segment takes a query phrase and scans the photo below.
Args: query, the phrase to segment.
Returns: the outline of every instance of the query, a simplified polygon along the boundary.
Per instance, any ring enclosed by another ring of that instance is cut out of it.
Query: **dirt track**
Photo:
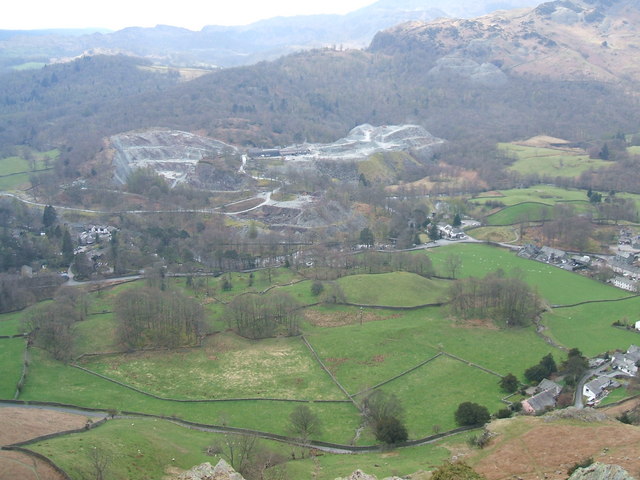
[[[28,440],[32,438],[61,431],[80,428],[85,425],[87,417],[83,416],[49,410],[9,407],[1,407],[0,412],[0,446]],[[47,464],[23,453],[0,450],[0,480],[61,480],[61,476]]]

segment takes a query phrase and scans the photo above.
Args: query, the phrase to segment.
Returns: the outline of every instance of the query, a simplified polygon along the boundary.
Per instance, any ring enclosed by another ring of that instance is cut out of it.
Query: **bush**
[[[517,378],[511,373],[509,373],[501,379],[499,383],[502,390],[508,393],[512,393],[516,392],[519,386],[519,382]]]
[[[503,408],[497,411],[495,416],[500,419],[503,418],[510,418],[513,412],[510,408]]]
[[[321,282],[317,281],[314,281],[311,286],[311,293],[313,296],[317,296],[321,294],[324,290],[324,286]]]
[[[461,426],[465,426],[482,425],[486,423],[490,420],[490,415],[487,408],[476,403],[470,402],[463,402],[458,407],[455,413],[455,419],[457,424]]]
[[[431,480],[483,480],[487,478],[477,473],[469,466],[461,462],[451,463],[447,462],[434,471]]]
[[[403,423],[397,417],[386,417],[377,421],[374,428],[374,433],[377,439],[383,443],[391,445],[404,442],[408,439],[408,433]]]

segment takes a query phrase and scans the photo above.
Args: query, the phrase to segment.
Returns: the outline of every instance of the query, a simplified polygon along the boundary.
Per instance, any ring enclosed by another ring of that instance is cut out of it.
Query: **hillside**
[[[367,51],[326,48],[292,54],[272,62],[211,72],[188,81],[177,70],[152,68],[148,62],[123,56],[92,56],[42,69],[5,75],[0,86],[0,141],[6,146],[26,144],[41,150],[60,146],[62,167],[56,171],[72,178],[88,169],[81,167],[103,147],[103,139],[127,131],[157,127],[198,133],[234,146],[270,148],[283,145],[333,142],[358,125],[416,125],[474,155],[452,153],[456,162],[476,162],[463,168],[497,170],[476,154],[496,142],[520,140],[544,133],[576,143],[637,130],[638,118],[637,98],[627,92],[640,80],[632,19],[640,17],[638,5],[629,1],[607,7],[604,3],[576,3],[548,4],[535,9],[503,12],[471,20],[439,20],[429,23],[411,23],[380,33]]]
[[[411,49],[427,49],[437,52],[439,58],[436,67],[429,73],[439,76],[471,76],[480,68],[520,76],[537,76],[569,81],[596,81],[629,85],[640,81],[640,63],[635,53],[640,45],[637,28],[640,17],[638,1],[628,0],[617,2],[572,0],[545,3],[532,10],[502,11],[471,20],[441,19],[429,23],[417,22],[407,23],[378,34],[372,43],[372,51],[391,53]]]

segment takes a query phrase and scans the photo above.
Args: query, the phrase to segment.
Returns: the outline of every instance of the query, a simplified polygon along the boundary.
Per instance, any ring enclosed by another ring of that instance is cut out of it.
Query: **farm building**
[[[536,394],[529,398],[521,402],[524,412],[528,414],[535,415],[543,413],[549,409],[553,409],[556,405],[556,401],[563,387],[552,381],[544,378],[536,388]]]

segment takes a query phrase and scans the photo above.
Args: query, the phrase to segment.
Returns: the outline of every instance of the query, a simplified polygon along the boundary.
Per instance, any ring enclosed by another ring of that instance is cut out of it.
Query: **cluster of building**
[[[459,227],[453,227],[448,224],[444,226],[438,225],[438,230],[442,239],[443,238],[454,240],[461,240],[467,237],[463,230]]]
[[[590,256],[571,255],[562,250],[546,246],[538,247],[532,244],[526,244],[519,250],[517,255],[524,258],[550,264],[570,271],[574,271],[591,267],[592,260]]]
[[[96,226],[94,225],[85,230],[80,233],[78,238],[80,245],[91,245],[97,242],[106,241],[111,240],[112,234],[117,228],[110,226]]]
[[[614,258],[610,260],[609,265],[618,276],[614,277],[611,282],[614,286],[633,292],[638,292],[638,279],[640,279],[640,267],[635,265],[636,257],[632,252],[622,252],[617,254]]]
[[[621,386],[615,377],[633,377],[637,375],[640,363],[640,347],[632,344],[626,352],[615,352],[609,360],[598,358],[590,360],[589,367],[597,369],[600,373],[584,384],[581,392],[588,406],[595,405],[607,396],[609,392]],[[538,386],[529,391],[530,397],[522,401],[523,412],[533,415],[541,414],[556,407],[557,401],[562,389],[561,385],[548,379],[543,379]]]

